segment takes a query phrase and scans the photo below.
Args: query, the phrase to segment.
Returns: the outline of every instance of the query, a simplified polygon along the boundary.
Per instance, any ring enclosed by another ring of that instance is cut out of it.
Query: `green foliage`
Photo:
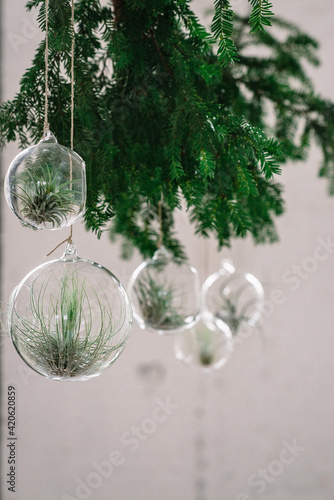
[[[212,25],[212,31],[214,36],[218,41],[218,49],[217,53],[220,61],[223,65],[227,65],[230,62],[238,60],[237,55],[237,50],[232,39],[233,27],[233,12],[231,8],[229,0],[215,0],[215,12]]]
[[[251,25],[251,32],[255,32],[258,30],[264,31],[264,26],[271,26],[271,18],[273,15],[272,8],[272,4],[267,0],[249,0],[252,6],[252,12],[249,20]]]
[[[129,255],[133,247],[138,247],[144,256],[153,254],[157,241],[157,206],[162,197],[164,201],[164,245],[177,256],[184,256],[182,247],[175,237],[173,226],[173,212],[185,205],[197,233],[203,236],[213,233],[219,245],[228,245],[232,238],[252,234],[256,242],[274,241],[277,237],[273,220],[283,212],[282,188],[275,179],[284,161],[305,159],[312,140],[316,140],[323,152],[321,174],[329,179],[334,193],[334,105],[318,96],[304,70],[304,63],[317,64],[316,42],[292,24],[272,17],[271,4],[266,0],[250,0],[252,10],[250,19],[233,16],[229,0],[215,0],[212,33],[205,29],[190,8],[189,0],[117,0],[102,7],[98,0],[76,0],[75,89],[76,93],[74,149],[86,160],[88,195],[85,219],[87,228],[99,235],[111,225],[111,234],[125,237],[124,255]],[[61,144],[69,145],[70,115],[70,42],[71,38],[69,0],[50,0],[50,121],[52,130]],[[18,139],[22,147],[41,138],[44,119],[43,97],[44,87],[44,42],[38,48],[31,68],[22,76],[20,93],[0,107],[0,133],[2,144]],[[41,7],[39,18],[42,30],[45,22],[44,0],[30,0],[28,7]],[[271,23],[273,27],[266,33],[263,28]]]

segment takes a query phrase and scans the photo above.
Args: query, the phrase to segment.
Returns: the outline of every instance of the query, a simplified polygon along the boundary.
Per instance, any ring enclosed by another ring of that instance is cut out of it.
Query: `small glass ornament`
[[[134,317],[142,329],[149,328],[161,334],[190,328],[198,319],[200,311],[200,286],[198,272],[194,267],[184,263],[174,262],[172,254],[163,246],[155,252],[152,259],[143,262],[133,273],[129,285],[129,295],[133,307]]]
[[[260,319],[264,298],[264,293],[263,288],[259,280],[249,273],[243,274],[236,272],[231,260],[227,259],[223,259],[221,263],[221,267],[218,271],[207,278],[203,285],[202,290],[203,304],[206,317],[220,328],[222,325],[227,324],[232,332],[233,336],[237,335],[241,328],[254,327]]]
[[[78,257],[74,245],[68,244],[65,254],[59,259],[45,263],[29,273],[14,290],[10,300],[8,325],[12,341],[19,355],[33,370],[46,377],[56,380],[84,380],[99,375],[117,359],[124,349],[130,335],[132,320],[132,309],[126,292],[116,277],[100,264]]]
[[[85,163],[77,153],[59,144],[53,134],[48,129],[39,143],[26,149],[17,155],[9,167],[5,179],[5,197],[8,205],[14,214],[20,219],[22,223],[35,229],[44,229],[55,230],[72,225],[77,218],[83,213],[86,199],[86,186]]]
[[[178,334],[175,340],[174,350],[176,358],[194,367],[203,369],[205,371],[210,371],[221,368],[229,359],[233,351],[233,338],[229,327],[221,322],[219,328],[213,323],[208,320],[203,322],[202,318],[194,327],[189,330],[184,331]]]

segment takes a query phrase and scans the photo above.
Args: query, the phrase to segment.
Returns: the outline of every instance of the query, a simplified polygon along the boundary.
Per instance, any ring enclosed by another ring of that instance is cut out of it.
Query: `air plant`
[[[234,290],[230,285],[228,280],[219,288],[219,302],[217,302],[217,306],[216,317],[220,319],[228,325],[233,335],[236,336],[239,330],[242,325],[251,323],[254,312],[254,308],[257,308],[259,304],[259,298],[256,296],[249,297],[249,289],[251,285],[247,280]]]
[[[144,277],[138,278],[134,286],[134,291],[137,297],[142,317],[147,325],[153,328],[157,328],[163,330],[170,330],[178,328],[184,324],[184,318],[180,312],[180,307],[175,304],[175,300],[177,291],[175,287],[166,283],[159,283],[147,272]]]
[[[46,163],[41,167],[36,170],[27,169],[23,174],[19,175],[14,187],[16,197],[20,200],[21,208],[21,212],[25,219],[30,222],[34,226],[38,226],[42,224],[51,224],[52,228],[58,228],[71,215],[76,213],[74,206],[78,205],[75,198],[76,191],[73,188],[73,180],[61,181],[62,174],[60,169],[55,169],[50,163]]]
[[[50,276],[37,291],[32,283],[27,310],[29,313],[28,318],[20,316],[15,309],[12,321],[11,335],[15,346],[23,358],[28,360],[32,367],[38,367],[38,371],[54,379],[83,378],[105,366],[112,352],[123,347],[126,340],[116,343],[114,339],[123,325],[114,325],[111,304],[102,303],[96,291],[94,301],[99,306],[93,310],[87,293],[85,281],[79,281],[77,271],[71,273],[67,272],[56,279],[57,286],[50,294],[49,287],[51,280]]]
[[[198,322],[192,329],[181,332],[176,339],[175,346],[175,351],[176,357],[182,361],[195,367],[199,367],[207,371],[213,369],[217,369],[224,365],[232,354],[233,348],[232,336],[228,327],[224,324],[224,328],[219,328],[215,325],[211,321],[207,323],[208,318],[204,316]]]
[[[191,331],[193,345],[192,349],[199,364],[204,368],[218,368],[224,365],[229,358],[232,352],[232,336],[230,330],[225,325],[224,329],[217,328],[214,324],[205,322],[205,316]]]
[[[213,332],[206,328],[196,328],[195,331],[195,337],[196,343],[198,347],[198,359],[201,365],[208,366],[212,365],[215,359],[216,355],[216,348],[214,334]]]

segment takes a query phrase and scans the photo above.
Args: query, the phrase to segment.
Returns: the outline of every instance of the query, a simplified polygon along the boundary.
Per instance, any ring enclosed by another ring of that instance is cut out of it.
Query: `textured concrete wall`
[[[238,269],[252,272],[263,282],[269,301],[273,290],[280,289],[283,303],[274,305],[264,324],[266,341],[264,346],[256,333],[238,346],[228,364],[217,373],[206,375],[191,370],[173,359],[173,338],[162,338],[134,327],[131,339],[122,357],[98,379],[80,383],[58,383],[42,378],[25,367],[6,337],[2,344],[3,397],[9,384],[16,387],[18,408],[17,493],[8,492],[5,482],[8,452],[6,445],[6,400],[2,406],[2,457],[1,485],[3,500],[62,500],[91,498],[95,500],[246,500],[250,499],[283,500],[331,500],[334,496],[334,422],[333,365],[334,334],[333,284],[334,272],[333,226],[334,200],[327,196],[326,183],[316,178],[321,153],[313,147],[309,160],[303,164],[285,166],[282,178],[285,187],[286,213],[278,222],[281,239],[277,245],[254,248],[250,241],[238,242],[225,255],[232,256]],[[3,206],[3,290],[5,301],[13,288],[26,273],[46,260],[45,256],[67,233],[30,232],[22,228],[7,207]],[[4,55],[1,74],[4,99],[13,97],[24,69],[28,66],[41,36],[34,27],[34,14],[25,13],[24,0],[2,0],[3,9]],[[332,54],[334,41],[333,21],[334,5],[330,0],[281,0],[274,3],[276,12],[300,24],[306,30],[321,41],[322,68],[310,70],[319,92],[334,99]],[[110,244],[106,235],[99,243],[93,235],[85,232],[81,224],[75,224],[74,235],[80,256],[97,261],[113,271],[126,286],[133,270],[140,262],[139,256],[126,264],[118,259],[118,247]],[[222,254],[218,254],[214,243],[207,245],[193,237],[185,215],[181,214],[177,223],[192,262],[200,270],[201,278],[217,269]],[[3,153],[4,170],[19,150],[12,144]],[[209,3],[197,0],[196,7],[200,13]],[[159,413],[167,417],[152,425],[152,418]],[[326,246],[318,254],[319,241],[330,243]],[[247,0],[233,2],[243,8]]]

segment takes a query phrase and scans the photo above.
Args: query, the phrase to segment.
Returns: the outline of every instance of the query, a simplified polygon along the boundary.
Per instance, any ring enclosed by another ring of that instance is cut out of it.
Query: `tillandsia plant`
[[[259,298],[254,296],[244,300],[243,295],[245,293],[247,294],[250,284],[246,282],[240,285],[232,294],[226,291],[228,288],[228,283],[220,288],[217,300],[217,308],[215,316],[227,324],[234,336],[238,334],[240,327],[252,323],[252,319],[254,315],[254,311],[259,307]]]
[[[211,30],[205,28],[191,9],[191,0],[109,0],[102,5],[99,0],[80,0],[75,3],[76,36],[75,53],[75,142],[77,151],[86,159],[88,191],[85,216],[86,226],[99,236],[110,221],[112,235],[122,235],[128,244],[127,255],[136,246],[145,257],[153,254],[157,244],[157,231],[147,213],[154,214],[161,197],[169,214],[164,221],[164,244],[177,256],[182,256],[182,247],[173,234],[173,213],[186,205],[196,233],[205,236],[214,234],[219,246],[228,245],[233,238],[251,234],[257,242],[276,241],[275,218],[283,212],[282,189],[276,178],[282,164],[289,160],[305,160],[312,140],[319,144],[324,156],[320,174],[328,178],[334,193],[334,105],[316,93],[305,71],[305,63],[318,64],[316,41],[292,24],[272,16],[271,2],[264,0],[250,0],[251,18],[233,16],[230,0],[214,0],[214,16]],[[50,0],[49,41],[50,70],[49,75],[51,126],[61,143],[67,145],[70,126],[70,93],[71,13],[69,0]],[[18,139],[23,147],[41,137],[44,120],[42,100],[44,89],[44,44],[40,43],[32,65],[21,79],[21,89],[13,99],[0,106],[0,140],[2,144]],[[40,29],[45,30],[45,0],[28,0],[27,9],[39,8]]]
[[[223,366],[230,357],[233,351],[233,346],[231,334],[214,327],[213,325],[209,326],[202,322],[201,322],[195,327],[194,336],[194,348],[196,351],[196,355],[199,365],[204,369],[215,369]]]
[[[261,283],[256,277],[249,273],[242,274],[235,271],[235,267],[230,259],[223,259],[219,270],[207,278],[204,283],[202,289],[202,295],[203,309],[208,318],[219,327],[228,326],[233,336],[237,335],[242,327],[252,327],[257,324],[261,318],[264,296],[264,291]]]
[[[214,333],[207,328],[203,327],[204,328],[197,328],[195,332],[195,336],[198,347],[198,357],[200,364],[204,366],[208,366],[212,365],[216,357],[216,352],[217,348],[215,340]]]
[[[212,322],[207,323],[207,318],[203,316],[195,326],[189,330],[182,331],[176,338],[174,346],[176,357],[184,362],[194,366],[199,367],[207,371],[212,369],[216,369],[224,365],[231,355],[233,351],[233,341],[230,330],[224,324],[224,329],[217,328]]]
[[[138,278],[133,288],[135,294],[137,298],[141,315],[146,325],[152,328],[162,330],[170,330],[179,328],[184,325],[184,318],[181,313],[179,295],[175,286],[170,285],[166,282],[162,284],[161,277],[159,282],[146,272],[145,275]]]
[[[81,378],[98,372],[107,362],[112,352],[121,349],[125,341],[115,342],[118,333],[115,329],[111,304],[100,301],[97,295],[98,310],[92,310],[85,286],[85,282],[79,281],[77,271],[67,272],[57,278],[57,289],[50,294],[48,288],[51,278],[47,279],[36,291],[33,283],[30,291],[29,314],[28,318],[22,316],[15,310],[11,322],[11,333],[14,344],[25,361],[42,374],[52,378],[59,379]],[[96,318],[98,318],[98,330],[96,326]]]
[[[34,226],[49,224],[54,228],[60,227],[70,214],[75,214],[76,211],[74,207],[80,205],[76,202],[75,187],[75,182],[71,181],[61,181],[62,173],[52,165],[44,163],[42,168],[28,170],[20,175],[18,175],[12,188],[13,193],[18,198],[20,206],[20,210],[25,219]]]

